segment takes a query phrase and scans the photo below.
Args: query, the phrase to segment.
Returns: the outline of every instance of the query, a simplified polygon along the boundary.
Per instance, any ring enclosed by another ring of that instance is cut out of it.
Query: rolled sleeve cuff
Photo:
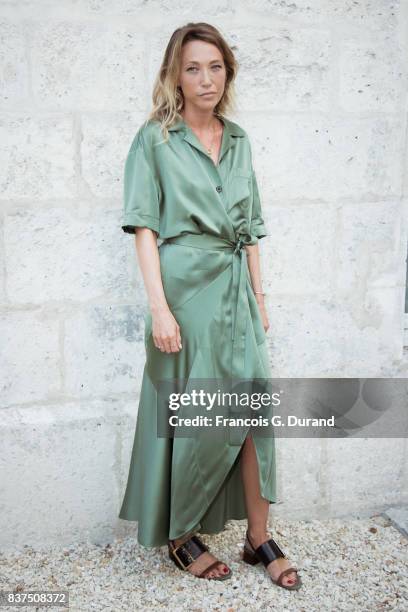
[[[254,221],[256,222],[252,222],[250,231],[251,235],[259,239],[264,237],[268,235],[266,229],[265,225],[263,221]]]
[[[136,227],[146,227],[154,231],[159,235],[159,219],[153,216],[135,213],[124,215],[123,220],[122,229],[124,232],[134,234]]]

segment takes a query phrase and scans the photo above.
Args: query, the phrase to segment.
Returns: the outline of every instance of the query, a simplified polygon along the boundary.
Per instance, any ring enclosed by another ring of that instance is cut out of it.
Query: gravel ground
[[[167,556],[167,548],[149,549],[139,545],[135,537],[127,537],[103,546],[91,544],[76,544],[66,548],[51,547],[37,552],[27,545],[23,552],[0,554],[0,589],[69,590],[70,610],[85,612],[92,610],[130,611],[163,609],[197,611],[218,610],[226,612],[265,610],[306,611],[336,610],[359,611],[408,610],[408,540],[382,514],[367,518],[291,521],[276,516],[270,524],[270,531],[289,558],[300,570],[304,586],[298,591],[287,591],[274,585],[260,565],[250,566],[238,559],[245,532],[246,521],[230,521],[224,532],[216,535],[202,535],[203,541],[210,545],[211,551],[229,564],[235,575],[224,583],[202,580],[180,571]],[[42,608],[42,610],[63,610],[63,608]],[[19,609],[4,606],[3,611]]]

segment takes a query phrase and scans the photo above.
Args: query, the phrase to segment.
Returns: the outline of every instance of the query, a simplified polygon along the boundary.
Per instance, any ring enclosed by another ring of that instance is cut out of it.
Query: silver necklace
[[[207,152],[211,155],[212,151],[212,149],[214,142],[215,129],[213,127],[212,134],[212,138],[211,142],[210,147],[206,147]]]
[[[209,147],[207,146],[202,143],[206,150],[209,155],[211,155],[213,148],[215,133],[215,129],[213,126],[212,131],[212,137],[211,142]],[[200,142],[202,142],[201,138],[197,135],[198,139],[199,137]]]

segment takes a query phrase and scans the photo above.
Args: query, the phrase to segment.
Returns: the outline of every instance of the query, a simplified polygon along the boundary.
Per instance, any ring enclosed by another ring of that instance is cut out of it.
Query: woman
[[[150,309],[145,318],[146,365],[144,369],[136,430],[126,490],[119,517],[128,520],[138,520],[138,542],[147,547],[167,545],[170,557],[178,567],[199,577],[219,580],[231,577],[231,569],[211,554],[196,532],[217,533],[224,529],[227,520],[248,518],[248,528],[242,554],[243,560],[253,564],[261,560],[274,582],[287,589],[299,588],[301,579],[267,531],[269,504],[275,502],[275,450],[273,437],[243,437],[231,431],[225,440],[195,437],[158,437],[159,379],[271,378],[265,334],[269,326],[261,283],[258,240],[266,235],[248,137],[245,131],[224,115],[232,106],[233,84],[238,66],[231,50],[216,28],[204,23],[189,24],[174,31],[169,43],[154,88],[154,108],[147,121],[137,132],[127,157],[125,170],[123,231],[136,235],[136,248]],[[164,240],[158,249],[157,236]]]

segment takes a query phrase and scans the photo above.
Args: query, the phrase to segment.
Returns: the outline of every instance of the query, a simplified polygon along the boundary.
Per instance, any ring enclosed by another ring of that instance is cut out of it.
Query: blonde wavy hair
[[[153,104],[152,109],[146,121],[153,120],[159,121],[165,143],[168,138],[168,128],[181,118],[180,113],[184,106],[184,97],[181,89],[177,84],[181,66],[181,57],[183,45],[192,40],[201,40],[215,45],[222,54],[226,69],[226,81],[223,95],[214,109],[214,115],[221,117],[227,113],[235,111],[235,93],[234,82],[238,69],[238,64],[231,48],[217,29],[208,23],[200,22],[196,23],[189,23],[175,30],[171,36],[166,48],[161,66],[155,80],[152,94]]]

